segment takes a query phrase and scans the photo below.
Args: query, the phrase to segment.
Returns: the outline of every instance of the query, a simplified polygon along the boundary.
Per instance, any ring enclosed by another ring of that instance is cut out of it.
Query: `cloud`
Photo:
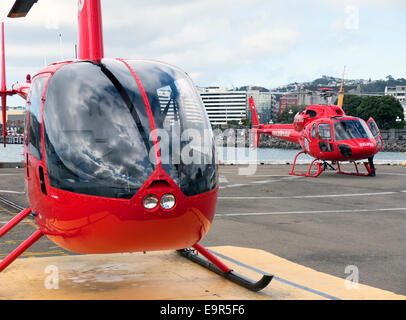
[[[156,59],[177,65],[190,74],[197,85],[215,84],[222,85],[236,84],[281,85],[292,80],[305,81],[321,72],[340,74],[343,64],[358,66],[359,71],[363,70],[370,77],[372,67],[364,67],[366,60],[371,65],[380,65],[380,69],[388,68],[388,73],[394,74],[395,63],[406,48],[393,34],[401,34],[405,29],[404,19],[398,19],[396,14],[404,9],[406,1],[389,0],[385,1],[373,0],[319,0],[309,1],[289,0],[285,1],[241,0],[124,0],[102,1],[105,57],[115,57]],[[24,79],[26,72],[34,73],[44,64],[59,60],[62,54],[66,59],[74,57],[74,45],[77,41],[77,0],[41,0],[36,3],[27,17],[23,19],[6,19],[6,45],[9,82]],[[391,21],[399,21],[395,33],[389,30],[384,38],[386,51],[376,49],[376,40],[372,35],[383,34]],[[360,23],[358,30],[354,26],[346,9],[359,7]],[[0,5],[0,16],[4,19],[15,0],[1,0]],[[62,51],[59,42],[59,32],[63,38]],[[377,60],[378,51],[381,57]],[[397,46],[397,51],[391,50]]]
[[[268,54],[273,55],[281,55],[285,53],[294,46],[297,40],[298,36],[298,32],[294,29],[283,27],[279,27],[275,26],[275,27],[268,29],[262,30],[256,33],[244,36],[241,42],[242,47],[247,48],[251,56],[254,55],[254,58],[264,55]]]
[[[378,7],[399,6],[406,6],[406,4],[404,0],[328,0],[325,2],[327,2],[335,6],[343,7],[347,6],[370,7]]]

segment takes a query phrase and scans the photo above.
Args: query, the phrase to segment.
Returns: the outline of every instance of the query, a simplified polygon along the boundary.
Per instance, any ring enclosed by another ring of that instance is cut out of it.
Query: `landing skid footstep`
[[[176,251],[184,257],[208,269],[241,286],[252,291],[257,292],[263,289],[270,283],[274,276],[266,273],[259,281],[254,281],[246,277],[235,272],[229,268],[225,265],[206,249],[198,244],[193,246],[194,249],[190,248],[178,250]],[[201,256],[197,253],[201,253],[204,257]]]

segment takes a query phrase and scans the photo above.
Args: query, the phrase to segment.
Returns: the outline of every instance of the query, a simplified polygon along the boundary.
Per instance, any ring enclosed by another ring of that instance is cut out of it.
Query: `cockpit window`
[[[47,80],[47,77],[40,77],[35,80],[33,84],[30,96],[29,107],[29,113],[28,117],[29,119],[29,135],[28,140],[26,137],[26,142],[30,141],[29,142],[30,153],[35,157],[40,160],[42,160],[42,154],[41,131],[41,115],[42,97],[45,84]]]
[[[372,134],[376,139],[379,136],[380,132],[375,122],[376,121],[369,121],[368,124]]]
[[[312,128],[311,133],[312,138],[315,139],[316,137],[316,124],[313,124]]]
[[[306,115],[310,115],[310,118],[313,118],[317,116],[317,112],[313,110],[307,110],[306,113]]]
[[[364,121],[360,119],[356,119],[354,120],[346,120],[338,121],[334,123],[334,136],[336,141],[346,140],[353,139],[359,139],[363,138],[365,139],[369,139],[373,138],[371,133],[369,129]]]
[[[331,133],[331,129],[330,124],[326,123],[320,123],[317,130],[318,132],[318,136],[320,140],[324,140],[329,141],[332,139]]]
[[[89,62],[78,62],[69,64],[59,69],[53,76],[49,82],[44,109],[44,134],[47,166],[50,185],[56,188],[83,194],[116,198],[131,198],[145,182],[154,170],[153,164],[150,160],[148,150],[151,146],[148,140],[144,140],[142,132],[150,132],[149,122],[143,104],[131,103],[122,88],[112,76],[103,71],[101,67]]]

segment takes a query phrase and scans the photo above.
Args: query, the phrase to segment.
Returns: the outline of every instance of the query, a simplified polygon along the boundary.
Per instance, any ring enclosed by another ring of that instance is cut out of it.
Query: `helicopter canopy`
[[[101,66],[89,61],[73,62],[62,67],[53,75],[48,84],[44,109],[44,140],[49,181],[52,187],[83,194],[117,198],[132,198],[161,162],[162,167],[175,182],[187,197],[213,190],[217,185],[217,169],[212,131],[203,104],[190,78],[181,70],[163,63],[144,60],[130,60],[126,61],[103,59]]]

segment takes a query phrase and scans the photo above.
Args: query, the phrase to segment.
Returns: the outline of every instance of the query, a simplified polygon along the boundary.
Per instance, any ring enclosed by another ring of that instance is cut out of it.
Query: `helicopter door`
[[[329,123],[321,123],[319,124],[318,125],[317,130],[319,141],[319,148],[321,152],[333,152],[334,150],[333,144],[331,143],[332,139],[331,127]]]
[[[372,117],[368,119],[367,124],[372,134],[376,140],[377,141],[377,145],[378,153],[383,147],[383,140],[379,129],[376,123]]]

